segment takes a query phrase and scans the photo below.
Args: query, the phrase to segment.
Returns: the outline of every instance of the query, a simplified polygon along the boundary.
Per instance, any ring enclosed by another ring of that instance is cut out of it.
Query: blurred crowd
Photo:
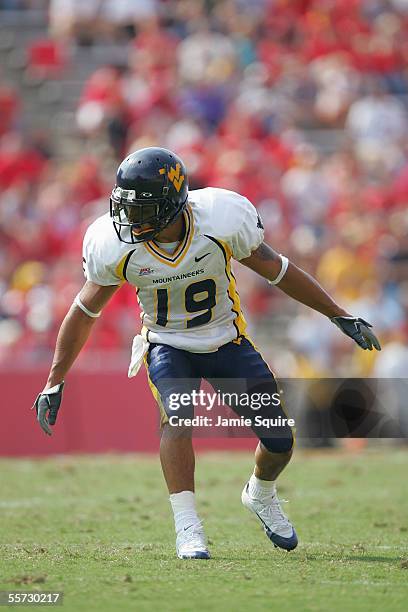
[[[246,195],[261,211],[268,243],[317,277],[343,307],[373,323],[385,348],[379,355],[357,350],[329,321],[292,301],[241,266],[236,266],[250,330],[280,376],[407,376],[408,363],[408,0],[193,0],[88,0],[52,0],[41,3],[48,11],[50,41],[62,48],[91,48],[111,44],[127,49],[127,62],[101,65],[84,83],[75,114],[78,156],[69,162],[56,153],[51,132],[21,129],[22,101],[12,83],[0,82],[0,361],[48,359],[62,318],[83,281],[80,250],[85,227],[98,215],[107,212],[115,165],[130,151],[157,144],[175,150],[189,168],[191,189],[209,185],[232,189]],[[107,350],[126,349],[139,326],[133,290],[122,288],[98,324],[87,349]],[[24,11],[35,1],[0,0],[0,8]]]

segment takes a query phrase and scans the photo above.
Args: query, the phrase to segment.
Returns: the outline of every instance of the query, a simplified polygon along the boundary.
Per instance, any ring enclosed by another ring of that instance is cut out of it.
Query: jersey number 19
[[[196,327],[208,323],[212,317],[212,310],[216,304],[216,285],[214,279],[206,279],[190,284],[185,291],[184,302],[186,313],[192,313],[201,312],[201,314],[187,320],[187,328]],[[156,324],[165,327],[168,322],[169,296],[169,288],[161,288],[156,290],[157,306],[157,313]]]

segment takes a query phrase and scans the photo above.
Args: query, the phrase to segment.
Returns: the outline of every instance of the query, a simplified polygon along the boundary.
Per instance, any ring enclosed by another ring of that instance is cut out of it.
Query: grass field
[[[299,451],[282,479],[279,495],[291,501],[283,507],[297,527],[300,543],[296,551],[289,553],[274,549],[264,535],[256,518],[240,505],[241,488],[251,469],[252,457],[246,454],[218,454],[199,456],[197,470],[198,502],[211,545],[212,561],[182,561],[175,558],[173,528],[168,501],[157,459],[139,456],[64,457],[39,461],[19,460],[0,460],[1,499],[0,504],[0,590],[64,590],[64,610],[140,610],[189,611],[199,609],[228,612],[232,610],[327,611],[396,611],[408,610],[408,551],[407,452],[402,450],[370,450],[356,456],[331,451],[312,454]]]

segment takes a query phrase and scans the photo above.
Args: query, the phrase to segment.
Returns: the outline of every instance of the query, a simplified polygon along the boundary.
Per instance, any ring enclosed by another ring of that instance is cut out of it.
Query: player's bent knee
[[[260,441],[265,448],[271,453],[284,454],[292,454],[293,451],[294,439],[292,432],[289,434],[282,437],[278,437],[260,438]]]

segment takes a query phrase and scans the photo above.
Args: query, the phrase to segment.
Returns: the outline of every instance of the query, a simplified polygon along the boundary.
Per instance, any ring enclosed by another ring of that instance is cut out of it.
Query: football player
[[[194,487],[194,455],[190,427],[181,425],[187,417],[193,416],[193,405],[182,406],[177,415],[179,426],[170,426],[169,419],[172,415],[170,396],[199,389],[202,379],[227,381],[225,388],[231,391],[234,380],[243,382],[248,395],[260,390],[276,394],[277,388],[273,374],[249,338],[231,265],[233,258],[261,275],[289,296],[325,315],[363,349],[380,349],[379,343],[367,322],[350,314],[336,304],[314,279],[264,242],[264,229],[257,210],[245,197],[227,190],[210,187],[189,192],[187,172],[183,162],[175,153],[162,148],[150,147],[133,152],[120,164],[110,201],[110,212],[97,219],[88,229],[84,238],[83,259],[86,281],[62,323],[57,340],[53,361],[46,385],[35,401],[37,418],[44,431],[50,435],[56,422],[66,375],[87,340],[96,319],[115,292],[126,282],[137,287],[137,298],[141,306],[142,332],[134,341],[129,376],[133,375],[144,358],[151,388],[161,411],[160,457],[174,515],[177,557],[208,559],[209,553],[202,524],[196,509]],[[259,439],[255,454],[255,468],[242,492],[242,503],[261,520],[267,536],[275,546],[288,550],[294,549],[298,542],[295,530],[283,512],[276,491],[276,480],[291,458],[293,447],[293,435],[279,401],[277,405],[263,407],[255,414],[284,423],[270,434],[251,420],[253,430]],[[231,408],[241,417],[245,411],[232,402]]]

